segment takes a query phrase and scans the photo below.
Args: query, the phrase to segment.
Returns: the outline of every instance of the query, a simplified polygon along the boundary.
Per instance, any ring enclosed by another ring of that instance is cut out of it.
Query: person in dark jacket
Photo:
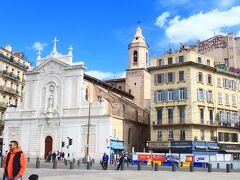
[[[21,180],[24,173],[26,169],[26,160],[24,155],[21,149],[18,145],[18,142],[16,141],[11,141],[9,145],[10,149],[9,153],[8,153],[4,163],[4,180]]]
[[[102,168],[105,170],[107,170],[108,166],[109,157],[105,152],[102,158]]]
[[[124,161],[124,154],[122,153],[119,160],[118,165],[116,170],[119,170],[122,165],[123,165]]]

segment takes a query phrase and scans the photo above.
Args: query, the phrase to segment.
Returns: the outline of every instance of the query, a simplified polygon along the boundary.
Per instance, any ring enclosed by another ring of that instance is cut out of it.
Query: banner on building
[[[195,155],[195,162],[209,163],[207,162],[209,162],[209,158],[208,155]]]

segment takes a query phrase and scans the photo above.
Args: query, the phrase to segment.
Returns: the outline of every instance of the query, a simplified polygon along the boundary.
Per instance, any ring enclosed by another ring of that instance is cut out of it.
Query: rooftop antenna
[[[171,45],[173,45],[173,43],[169,43],[168,46],[168,53],[172,53]]]

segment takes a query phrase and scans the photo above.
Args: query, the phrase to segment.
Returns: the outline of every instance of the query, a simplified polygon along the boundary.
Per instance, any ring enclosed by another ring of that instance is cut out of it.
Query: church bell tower
[[[151,77],[147,69],[148,65],[148,58],[149,47],[147,43],[146,43],[143,35],[142,34],[142,28],[138,27],[131,43],[129,44],[128,49],[128,68],[126,72],[126,83],[125,90],[135,96],[134,100],[136,104],[140,107],[144,109],[149,109],[150,105],[150,100],[151,96],[150,85]]]

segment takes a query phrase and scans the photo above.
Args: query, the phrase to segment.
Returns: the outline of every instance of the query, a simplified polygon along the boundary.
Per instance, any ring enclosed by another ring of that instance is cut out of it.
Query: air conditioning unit
[[[198,140],[198,136],[195,136],[194,139],[196,142]]]

